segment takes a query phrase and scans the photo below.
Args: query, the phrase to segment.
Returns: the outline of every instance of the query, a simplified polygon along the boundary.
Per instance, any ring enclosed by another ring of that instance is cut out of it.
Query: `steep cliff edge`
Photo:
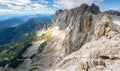
[[[56,11],[56,14],[53,21],[53,27],[48,30],[52,33],[52,35],[49,40],[45,42],[45,45],[40,47],[39,49],[43,48],[44,49],[40,50],[39,51],[33,60],[32,64],[31,69],[37,68],[38,71],[111,71],[109,70],[114,71],[112,70],[119,71],[120,69],[120,44],[119,46],[120,40],[120,21],[119,23],[120,18],[116,16],[109,15],[100,13],[99,7],[94,4],[93,3],[90,7],[86,4],[82,4],[80,7],[68,10],[60,10]]]

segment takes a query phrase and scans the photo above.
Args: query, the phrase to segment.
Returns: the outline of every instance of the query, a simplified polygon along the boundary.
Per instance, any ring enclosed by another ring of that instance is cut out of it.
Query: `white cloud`
[[[24,13],[28,14],[29,13],[49,13],[50,14],[55,12],[50,8],[46,7],[48,6],[44,4],[47,4],[49,2],[45,0],[0,0],[0,7],[4,8],[6,9],[0,9],[0,14],[11,13],[21,14]]]
[[[7,8],[14,9],[23,9],[28,7],[27,3],[28,4],[31,2],[28,0],[1,0],[0,3],[0,5],[4,7],[5,5]]]
[[[30,10],[25,10],[19,11],[21,10],[16,10],[4,9],[0,9],[0,15],[9,14],[19,14],[17,15],[22,14],[53,14],[55,12],[51,9],[46,9],[45,11],[43,10],[35,10],[37,11],[33,10],[34,11]]]
[[[68,9],[72,8],[77,7],[84,3],[90,4],[94,3],[98,4],[104,1],[105,0],[54,0],[54,3],[57,4],[53,6],[58,7],[65,8],[66,9],[67,8]]]
[[[61,6],[57,4],[53,4],[53,7],[60,8],[61,8]]]
[[[46,6],[39,4],[34,4],[30,5],[32,6],[34,10],[36,10],[45,9],[46,7]]]
[[[44,0],[36,0],[38,1],[45,4],[48,4],[48,1]]]
[[[20,6],[23,5],[29,4],[31,2],[28,0],[0,0],[1,5],[2,3],[7,5],[8,4],[12,4]]]

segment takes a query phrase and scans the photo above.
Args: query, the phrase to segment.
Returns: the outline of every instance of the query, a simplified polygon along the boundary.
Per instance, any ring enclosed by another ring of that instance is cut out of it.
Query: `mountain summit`
[[[80,12],[85,13],[85,12],[89,12],[95,14],[101,13],[100,12],[99,7],[94,4],[93,4],[90,6],[87,5],[87,4],[83,4],[79,7],[77,8],[79,9],[76,8],[74,8]]]
[[[96,15],[100,13],[99,7],[94,4],[93,4],[90,6],[87,5],[87,4],[83,4],[79,7],[68,10],[67,9],[63,11],[64,10],[60,10],[56,11],[54,18],[53,24],[54,23],[55,24],[59,24],[59,25],[61,29],[65,29],[66,27],[66,25],[67,27],[69,23],[66,22],[70,22],[71,18],[73,18],[74,16],[74,18],[78,19],[78,20],[75,22],[79,22],[77,21],[79,20],[78,18],[82,15],[85,14],[91,14],[89,13],[94,14]],[[61,22],[60,23],[60,21],[61,21]]]

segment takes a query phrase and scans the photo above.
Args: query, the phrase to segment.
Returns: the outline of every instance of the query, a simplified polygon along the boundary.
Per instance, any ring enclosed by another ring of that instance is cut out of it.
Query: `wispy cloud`
[[[34,11],[36,10],[31,11],[33,10],[28,10],[24,11],[26,10],[19,11],[21,10],[17,10],[5,9],[0,9],[0,14],[4,15],[5,14],[17,14],[15,15],[20,14],[53,14],[55,12],[51,9],[46,9],[45,11],[43,10],[39,11],[39,10]]]
[[[20,9],[25,10],[23,9],[28,10],[29,8],[32,9],[39,8],[40,9],[44,8],[44,5],[43,5],[39,3],[40,4],[36,3],[32,3],[32,1],[28,0],[3,0],[5,1],[1,0],[0,3],[1,6],[5,6],[6,8],[15,9]],[[43,2],[43,1],[42,0],[42,2]]]
[[[48,1],[46,0],[36,0],[44,4],[48,4]]]
[[[98,4],[104,1],[105,0],[54,0],[54,3],[56,3],[52,6],[58,7],[67,8],[68,9],[72,8],[77,7],[84,3],[90,4],[94,3]]]
[[[21,13],[19,12],[24,13],[26,13],[31,12],[29,13],[33,12],[31,13],[37,13],[35,12],[40,13],[48,13],[46,12],[50,13],[54,13],[51,8],[48,8],[47,5],[44,4],[48,4],[48,1],[46,0],[0,0],[0,5],[1,11],[0,9],[0,14],[3,14],[5,12],[10,13],[14,12],[15,13]]]

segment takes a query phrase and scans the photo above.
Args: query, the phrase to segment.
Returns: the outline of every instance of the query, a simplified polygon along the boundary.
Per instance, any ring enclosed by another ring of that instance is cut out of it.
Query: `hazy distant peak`
[[[111,15],[115,15],[120,16],[120,11],[114,10],[110,10],[103,12]]]

